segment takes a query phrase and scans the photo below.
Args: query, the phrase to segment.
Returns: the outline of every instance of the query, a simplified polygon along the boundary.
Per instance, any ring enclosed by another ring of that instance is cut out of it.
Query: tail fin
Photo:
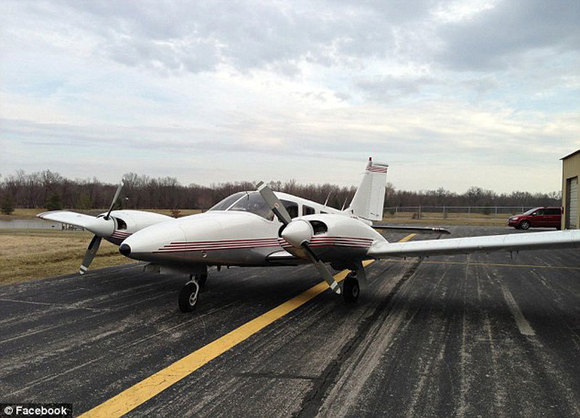
[[[388,165],[377,163],[373,163],[371,156],[369,160],[361,182],[347,211],[348,213],[370,221],[382,220],[386,185],[386,177]]]

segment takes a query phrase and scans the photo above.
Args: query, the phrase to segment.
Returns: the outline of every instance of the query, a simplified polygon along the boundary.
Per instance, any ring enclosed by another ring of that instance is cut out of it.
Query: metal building
[[[564,208],[564,213],[562,219],[562,229],[576,229],[580,228],[580,213],[578,207],[580,200],[580,189],[578,186],[578,180],[580,176],[580,149],[560,159],[563,163],[562,203]]]

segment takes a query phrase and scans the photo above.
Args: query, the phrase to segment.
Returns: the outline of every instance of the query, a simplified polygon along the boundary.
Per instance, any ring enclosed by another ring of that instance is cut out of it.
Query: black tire
[[[360,295],[360,289],[358,281],[356,278],[349,275],[344,281],[342,290],[345,303],[355,303]]]
[[[181,290],[179,293],[178,300],[179,309],[185,313],[193,311],[195,308],[199,299],[199,285],[195,282],[188,282]]]
[[[521,222],[519,226],[521,227],[519,228],[523,230],[527,230],[529,229],[531,225],[529,221],[525,220]]]

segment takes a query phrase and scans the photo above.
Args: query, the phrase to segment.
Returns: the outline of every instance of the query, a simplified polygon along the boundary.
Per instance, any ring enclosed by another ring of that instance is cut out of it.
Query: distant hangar
[[[562,201],[564,208],[564,215],[562,218],[562,229],[578,229],[580,225],[580,213],[578,209],[578,205],[580,200],[580,190],[578,186],[578,179],[580,175],[580,149],[560,159],[563,163]]]

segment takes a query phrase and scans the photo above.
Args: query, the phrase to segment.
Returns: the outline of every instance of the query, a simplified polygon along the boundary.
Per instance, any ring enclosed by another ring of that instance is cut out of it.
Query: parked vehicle
[[[518,229],[528,230],[531,227],[552,227],[557,229],[561,229],[561,225],[562,207],[536,207],[525,212],[525,213],[513,216],[508,219],[508,225]]]

